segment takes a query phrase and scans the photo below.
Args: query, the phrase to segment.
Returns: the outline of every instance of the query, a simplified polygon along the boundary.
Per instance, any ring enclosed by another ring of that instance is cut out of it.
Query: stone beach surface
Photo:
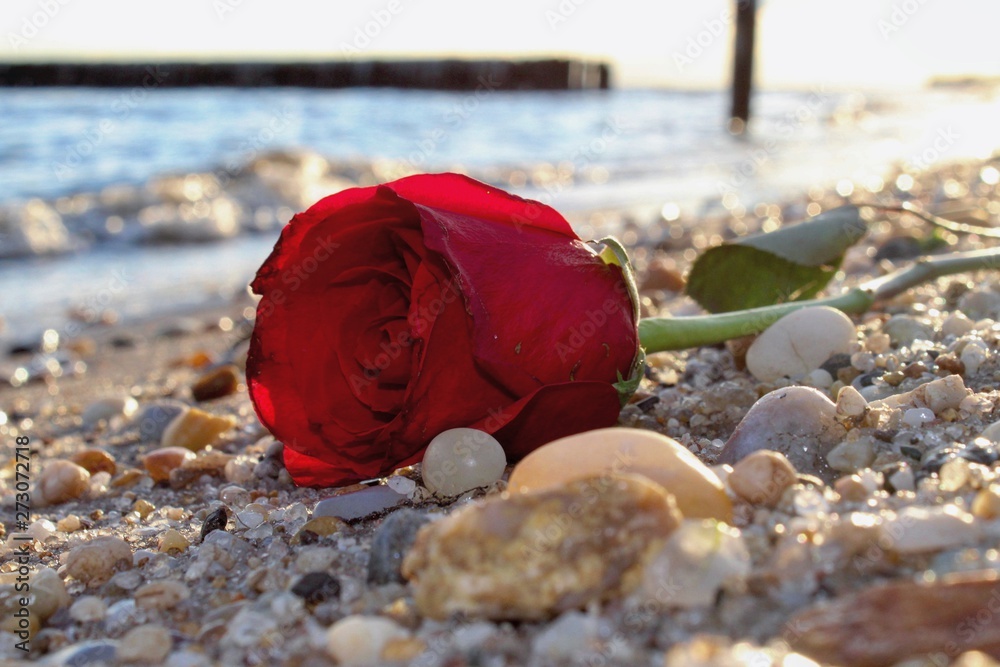
[[[52,665],[280,665],[403,664],[456,667],[464,665],[757,665],[988,666],[1000,659],[1000,273],[985,271],[940,278],[849,318],[826,312],[787,318],[763,335],[718,346],[651,355],[645,381],[613,429],[574,436],[504,468],[495,448],[443,443],[429,463],[344,489],[297,489],[281,465],[281,446],[258,424],[246,392],[243,368],[254,303],[243,295],[227,306],[135,323],[91,327],[72,340],[50,334],[0,358],[0,431],[6,445],[0,477],[0,659]],[[842,184],[780,203],[708,202],[698,220],[618,220],[639,273],[644,316],[699,313],[678,291],[698,248],[818,213],[846,203]],[[908,200],[959,222],[991,227],[1000,222],[1000,160],[947,164],[923,173],[898,170],[846,190],[854,202],[893,204]],[[904,265],[932,234],[926,223],[895,213],[873,215],[870,235],[852,248],[827,294]],[[30,519],[18,527],[15,443],[26,436],[30,453]],[[25,559],[30,573],[28,613],[19,617],[18,569]],[[938,231],[959,250],[991,246],[991,239]],[[30,656],[17,649],[20,624],[31,633]],[[449,467],[448,450],[466,457]]]

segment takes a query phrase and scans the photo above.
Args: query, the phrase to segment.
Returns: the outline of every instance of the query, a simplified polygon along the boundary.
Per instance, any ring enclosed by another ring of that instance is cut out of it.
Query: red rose
[[[556,211],[457,174],[417,175],[379,186],[351,189],[326,198],[292,219],[251,285],[261,296],[247,364],[249,393],[262,423],[285,444],[285,465],[298,485],[338,485],[378,476],[420,460],[429,441],[445,429],[467,426],[493,433],[513,460],[558,437],[615,424],[621,407],[615,383],[630,376],[637,351],[637,321],[620,266],[607,262],[581,241]]]

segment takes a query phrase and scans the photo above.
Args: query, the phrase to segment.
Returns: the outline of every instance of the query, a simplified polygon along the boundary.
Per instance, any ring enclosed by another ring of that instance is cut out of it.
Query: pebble
[[[560,616],[532,639],[532,653],[539,658],[554,660],[571,660],[582,656],[582,652],[598,639],[598,621],[595,617],[575,611],[569,611]]]
[[[406,496],[401,495],[385,485],[378,485],[356,491],[335,496],[321,500],[316,505],[313,512],[313,517],[334,517],[347,521],[358,519],[396,507],[406,500]]]
[[[67,647],[45,657],[45,667],[107,667],[115,664],[118,642],[104,639],[85,641]]]
[[[82,497],[89,488],[91,474],[84,468],[72,462],[58,459],[49,461],[43,468],[38,480],[37,493],[38,500],[44,505],[55,505]]]
[[[771,382],[783,377],[800,377],[817,369],[833,355],[847,353],[856,339],[856,330],[852,321],[840,311],[826,306],[814,306],[800,309],[781,318],[758,336],[746,353],[746,368],[758,381]]]
[[[173,642],[169,630],[159,624],[148,624],[136,627],[128,631],[120,640],[116,656],[120,662],[147,664],[162,664],[170,652]]]
[[[871,437],[864,436],[856,438],[848,438],[830,450],[826,457],[828,465],[835,471],[847,473],[851,473],[870,466],[876,458],[875,443]]]
[[[85,428],[91,428],[102,422],[108,422],[115,418],[129,418],[138,410],[138,402],[130,396],[124,397],[110,397],[97,400],[89,404],[84,410],[81,416],[82,421]]]
[[[904,579],[866,587],[857,592],[844,594],[831,601],[819,603],[792,616],[785,627],[796,629],[786,637],[794,649],[825,663],[844,665],[892,665],[912,656],[928,654],[954,654],[957,641],[961,641],[961,650],[968,650],[1000,644],[1000,627],[991,614],[986,622],[979,622],[984,611],[995,609],[997,590],[996,578],[973,577],[948,577],[933,583],[920,583]]]
[[[111,536],[102,536],[78,546],[69,551],[65,559],[66,573],[90,587],[100,586],[109,580],[117,571],[132,568],[132,549],[122,538]]]
[[[1000,294],[991,290],[975,289],[963,294],[958,303],[958,308],[973,321],[991,318],[996,319],[1000,313]]]
[[[888,335],[893,345],[897,347],[910,347],[915,340],[934,340],[934,330],[932,326],[914,317],[907,315],[895,315],[883,324],[882,331]]]
[[[198,409],[192,408],[176,416],[164,430],[160,442],[163,447],[183,447],[193,451],[198,451],[213,443],[218,436],[234,427],[237,420],[231,416],[216,416]]]
[[[331,569],[334,565],[337,559],[337,551],[331,548],[322,546],[305,546],[297,550],[294,564],[294,568],[299,572],[304,573],[316,571],[325,571]]]
[[[219,507],[207,515],[202,525],[200,532],[200,537],[201,541],[205,540],[206,536],[213,532],[218,530],[225,531],[228,523],[228,510],[224,507]]]
[[[166,610],[174,608],[181,603],[190,598],[191,594],[190,589],[182,582],[168,579],[148,583],[138,588],[133,595],[137,608],[144,609]]]
[[[431,440],[424,455],[421,468],[424,485],[434,494],[440,497],[452,497],[473,489],[487,486],[496,482],[502,477],[507,463],[504,449],[493,436],[480,430],[468,428],[456,428],[444,431]]]
[[[69,533],[75,532],[81,528],[83,524],[79,516],[75,514],[69,514],[58,521],[56,525],[57,529],[62,532]]]
[[[223,480],[226,467],[235,457],[219,450],[205,452],[196,457],[184,461],[181,465],[170,472],[169,482],[172,489],[181,489],[199,481],[205,476]]]
[[[38,616],[41,621],[45,621],[61,608],[68,607],[72,604],[72,599],[67,591],[64,583],[55,570],[47,567],[41,567],[32,577],[30,583],[30,590],[34,598],[31,608],[32,612]]]
[[[918,428],[927,423],[934,421],[935,417],[934,412],[927,408],[909,408],[903,414],[902,423],[913,428]]]
[[[954,505],[950,505],[928,507],[918,506],[908,506],[884,520],[881,526],[880,544],[885,544],[889,550],[902,554],[924,553],[962,546],[979,539],[980,531],[973,516]]]
[[[232,364],[219,367],[200,376],[191,386],[192,397],[195,401],[202,402],[219,398],[234,394],[238,391],[239,385],[238,369]]]
[[[69,610],[69,614],[72,619],[78,622],[82,623],[102,621],[105,617],[107,610],[107,605],[101,597],[93,595],[83,595],[73,602]]]
[[[1000,518],[1000,484],[993,484],[987,488],[979,490],[973,500],[971,507],[971,512],[975,517],[987,520],[992,520]]]
[[[322,571],[307,572],[291,586],[290,591],[297,596],[303,599],[307,604],[316,605],[326,601],[339,599],[341,588],[340,582],[328,572]]]
[[[974,330],[975,326],[974,322],[968,318],[965,314],[960,311],[955,311],[943,320],[941,326],[941,332],[943,336],[951,336],[958,338]]]
[[[340,519],[332,516],[321,516],[308,520],[296,533],[290,542],[293,544],[307,543],[308,540],[332,535],[342,530],[347,527],[346,523]],[[303,537],[309,535],[314,537]]]
[[[177,417],[190,409],[186,404],[175,400],[158,400],[145,405],[138,411],[133,421],[143,442],[160,442],[166,429]]]
[[[671,438],[648,430],[612,427],[561,438],[533,451],[514,467],[508,482],[508,489],[514,493],[556,488],[569,482],[598,475],[620,473],[635,473],[656,482],[674,496],[678,508],[686,518],[712,518],[729,523],[732,519],[732,505],[719,478],[690,451]]]
[[[387,486],[402,495],[412,498],[417,488],[417,483],[413,480],[402,475],[391,475],[386,481]]]
[[[706,520],[685,520],[669,538],[660,551],[654,555],[645,569],[642,583],[630,600],[630,606],[669,608],[707,608],[715,604],[720,589],[736,593],[745,591],[745,582],[751,571],[751,560],[749,552],[739,531],[722,523]]]
[[[873,408],[894,408],[905,409],[915,407],[928,407],[936,416],[948,408],[957,410],[968,393],[961,376],[954,375],[949,376],[928,382],[917,387],[911,391],[886,397],[872,402],[868,405]]]
[[[974,340],[969,342],[963,347],[959,358],[965,369],[965,375],[970,377],[976,375],[984,362],[988,359],[989,351],[985,344],[979,340]]]
[[[794,386],[772,391],[756,401],[736,428],[721,452],[717,462],[733,464],[755,451],[768,449],[781,452],[800,473],[815,475],[830,482],[837,476],[825,459],[830,450],[844,439],[846,432],[836,419],[836,406],[826,395],[815,389]]]
[[[798,474],[794,467],[782,453],[769,450],[760,450],[753,452],[735,464],[727,478],[729,487],[737,496],[750,503],[773,508],[783,495],[785,490],[795,483]]]
[[[441,620],[458,611],[472,617],[499,619],[539,619],[628,593],[638,584],[648,557],[657,551],[682,520],[671,496],[660,486],[636,474],[602,476],[569,482],[559,487],[525,493],[502,494],[462,508],[422,529],[403,563],[403,575],[410,581],[416,606],[423,615]]]
[[[860,422],[868,412],[868,402],[857,389],[849,385],[842,388],[837,395],[836,408],[836,415],[842,421]]]
[[[154,450],[143,457],[142,462],[149,475],[154,482],[163,482],[169,480],[171,472],[187,461],[195,459],[195,454],[191,450],[181,447],[165,447]]]
[[[187,550],[191,543],[180,532],[175,529],[168,529],[158,538],[158,551],[169,554],[174,553],[181,553]]]
[[[71,461],[84,468],[92,475],[101,472],[106,472],[113,476],[117,470],[115,458],[105,450],[97,448],[88,448],[78,452],[72,456]]]
[[[406,639],[410,635],[405,629],[389,619],[373,616],[352,615],[339,620],[330,627],[326,634],[326,647],[328,652],[338,663],[348,665],[369,665],[381,663],[382,651],[392,639]]]
[[[372,542],[367,567],[367,583],[378,586],[395,582],[406,583],[401,572],[402,561],[412,545],[420,528],[431,519],[426,513],[407,508],[403,508],[389,515],[376,530]]]

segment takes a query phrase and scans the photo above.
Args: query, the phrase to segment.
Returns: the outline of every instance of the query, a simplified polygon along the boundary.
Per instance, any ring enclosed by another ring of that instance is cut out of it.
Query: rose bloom
[[[350,189],[325,198],[290,221],[251,285],[260,299],[247,362],[248,389],[261,422],[284,444],[285,465],[298,485],[336,486],[380,476],[420,460],[430,439],[452,427],[473,427],[493,434],[514,460],[552,439],[617,423],[621,400],[615,383],[630,377],[638,348],[636,315],[621,269],[584,244],[555,210],[457,174],[416,175],[379,186]]]

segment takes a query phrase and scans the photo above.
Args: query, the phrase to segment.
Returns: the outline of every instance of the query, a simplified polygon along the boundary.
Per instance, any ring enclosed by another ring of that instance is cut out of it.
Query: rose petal
[[[544,385],[577,380],[603,380],[627,376],[637,348],[637,326],[620,268],[600,261],[588,246],[542,229],[530,228],[516,229],[456,214],[420,208],[426,246],[441,253],[455,270],[474,321],[475,355],[486,371],[512,393],[523,396]],[[514,258],[519,271],[512,275],[510,265]]]

